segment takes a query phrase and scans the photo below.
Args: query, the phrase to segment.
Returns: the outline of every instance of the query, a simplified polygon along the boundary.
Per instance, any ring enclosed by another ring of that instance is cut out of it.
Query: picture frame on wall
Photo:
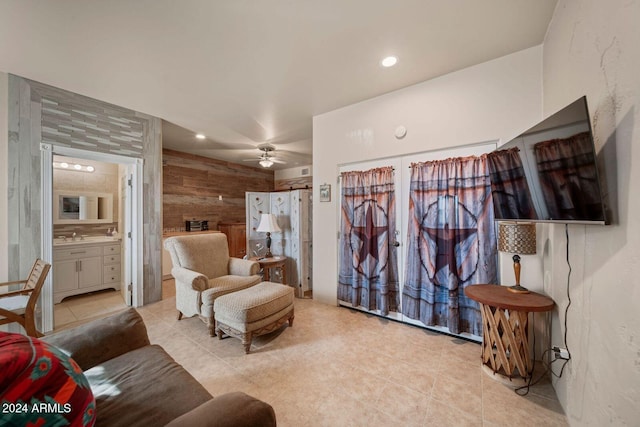
[[[319,192],[320,202],[330,202],[331,200],[331,185],[329,184],[323,184],[318,188],[320,188]]]

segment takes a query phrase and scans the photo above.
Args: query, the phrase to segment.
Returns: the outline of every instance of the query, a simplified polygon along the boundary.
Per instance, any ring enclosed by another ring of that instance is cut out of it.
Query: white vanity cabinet
[[[121,283],[121,262],[120,257],[121,245],[112,241],[104,243],[86,242],[80,242],[54,247],[52,269],[53,273],[54,303],[60,303],[64,297],[110,288],[120,289]]]
[[[105,287],[111,287],[105,285],[118,283],[118,290],[121,277],[121,248],[120,244],[111,244],[103,247],[103,280]]]

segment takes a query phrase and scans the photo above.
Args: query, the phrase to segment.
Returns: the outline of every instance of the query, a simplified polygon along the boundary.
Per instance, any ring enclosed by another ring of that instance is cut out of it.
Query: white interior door
[[[121,292],[125,303],[128,307],[132,305],[132,252],[131,225],[133,221],[132,214],[131,200],[132,196],[132,183],[133,175],[128,167],[124,174],[120,175],[120,230],[123,240],[123,249],[121,263],[123,270],[123,282],[121,288]]]

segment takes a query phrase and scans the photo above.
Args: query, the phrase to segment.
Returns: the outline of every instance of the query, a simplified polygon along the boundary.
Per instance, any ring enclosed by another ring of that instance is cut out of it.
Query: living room
[[[553,389],[570,425],[633,424],[640,416],[637,405],[640,382],[637,336],[640,330],[637,308],[639,295],[634,286],[638,265],[638,221],[632,216],[633,208],[639,208],[640,197],[630,189],[638,170],[631,166],[640,154],[632,147],[637,144],[637,72],[640,60],[637,54],[639,5],[634,2],[558,1],[542,39],[534,46],[488,61],[472,63],[458,70],[380,95],[379,93],[346,106],[340,105],[313,116],[313,190],[315,200],[321,185],[332,184],[331,202],[313,204],[314,278],[313,302],[335,308],[337,267],[336,174],[340,165],[492,141],[504,142],[583,95],[587,95],[600,163],[605,167],[610,211],[610,226],[568,225],[538,225],[539,254],[531,261],[523,262],[523,282],[554,299],[556,306],[551,315],[551,345],[571,347],[571,359],[561,379],[553,378]],[[6,280],[24,277],[26,266],[15,272],[11,263],[16,256],[8,209],[3,201],[0,217],[0,271]],[[15,58],[16,46],[6,34],[0,70],[47,83],[45,66],[41,74],[28,75],[7,58]],[[7,129],[8,74],[2,74],[0,143],[5,153],[10,146]],[[503,283],[512,277],[510,260],[501,255]],[[7,201],[10,177],[0,178],[0,200]],[[146,294],[159,299],[152,289],[158,288],[161,276],[145,277],[145,283],[154,283]],[[162,222],[153,222],[148,231],[161,236]],[[406,129],[406,136],[398,140],[393,134],[399,125]],[[1,170],[9,170],[9,156],[0,156]],[[150,186],[149,192],[161,201],[161,189]],[[27,252],[24,263],[31,264],[35,254]],[[150,312],[169,311],[169,307],[145,309]],[[490,418],[477,418],[475,424],[490,423]],[[125,107],[136,109],[138,104],[132,100]],[[234,342],[224,339],[222,346],[228,347]],[[160,242],[151,248],[159,254]],[[155,254],[150,262],[161,264]],[[566,259],[570,256],[571,274]]]

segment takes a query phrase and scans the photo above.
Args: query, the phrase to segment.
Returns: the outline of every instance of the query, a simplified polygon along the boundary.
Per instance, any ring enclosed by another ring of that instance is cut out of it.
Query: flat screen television
[[[499,220],[601,224],[607,224],[606,215],[596,159],[596,154],[586,97],[582,97],[488,154],[495,218]]]

